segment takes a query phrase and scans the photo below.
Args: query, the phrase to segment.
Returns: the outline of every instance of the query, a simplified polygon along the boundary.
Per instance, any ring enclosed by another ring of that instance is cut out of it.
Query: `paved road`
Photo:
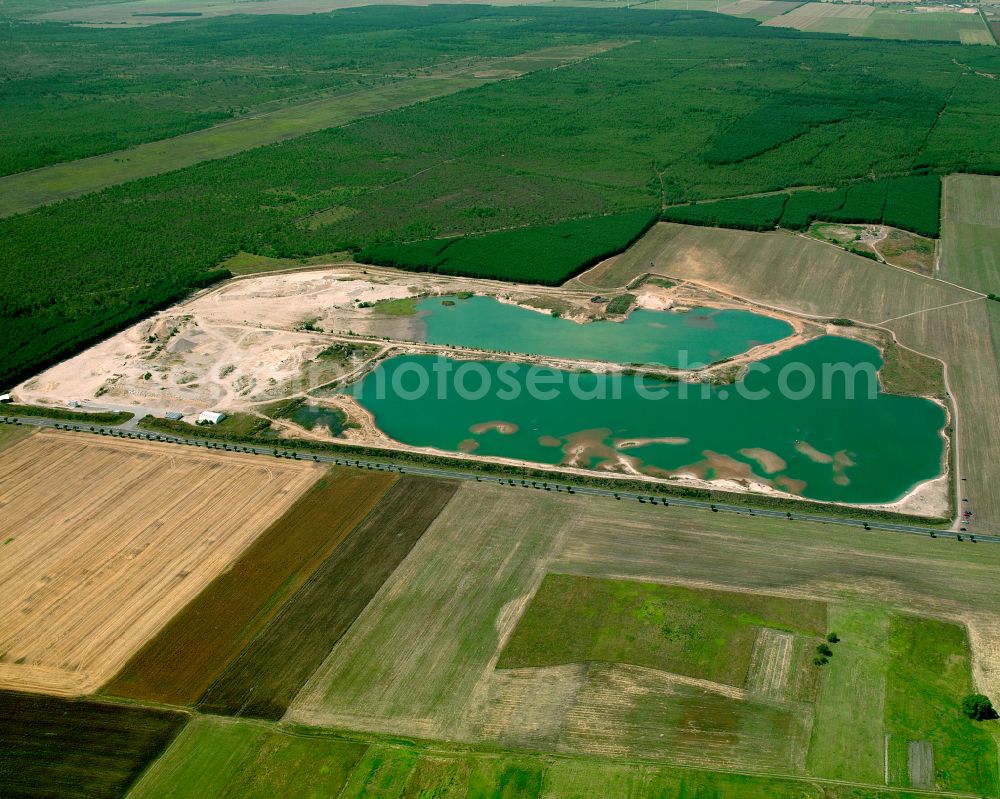
[[[425,466],[409,465],[400,466],[383,461],[284,449],[280,449],[278,456],[365,469],[405,473],[490,483],[494,482],[512,487],[554,491],[558,493],[583,494],[611,497],[624,501],[639,502],[664,509],[674,506],[701,509],[708,511],[863,528],[871,530],[959,540],[969,543],[1000,543],[1000,535],[973,532],[967,533],[880,521],[865,521],[841,517],[763,509],[748,510],[744,507],[689,499],[657,497],[646,494],[584,486],[573,486],[561,483],[472,473]],[[147,432],[135,428],[135,419],[118,426],[67,422],[37,417],[0,417],[0,423],[18,424],[70,430],[183,445],[203,446],[207,448],[270,456],[274,457],[274,448],[227,443]]]

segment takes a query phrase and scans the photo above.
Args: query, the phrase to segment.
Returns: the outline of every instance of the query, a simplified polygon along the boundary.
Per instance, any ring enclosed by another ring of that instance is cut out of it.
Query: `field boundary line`
[[[985,296],[979,296],[969,299],[921,310],[886,319],[876,323],[879,326],[903,319],[928,313],[935,311],[979,301],[985,299]]]

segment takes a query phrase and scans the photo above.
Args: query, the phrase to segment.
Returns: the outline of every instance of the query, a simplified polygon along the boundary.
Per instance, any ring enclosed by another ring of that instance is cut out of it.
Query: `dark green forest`
[[[697,12],[624,13],[620,10],[463,8],[434,8],[454,29],[513,26],[525,50],[562,35],[633,42],[574,65],[468,90],[300,138],[121,186],[0,221],[0,384],[22,378],[215,278],[219,262],[239,251],[292,258],[515,228],[551,225],[572,219],[668,209],[694,201],[780,191],[781,199],[764,202],[770,226],[786,217],[797,225],[855,208],[919,232],[936,233],[937,210],[926,199],[938,175],[956,171],[1000,172],[1000,87],[977,72],[1000,73],[995,48],[856,40],[758,26],[751,20]],[[361,9],[289,20],[308,41],[308,26],[356,25],[367,30],[427,15],[428,9]],[[207,50],[213,46],[206,29],[229,30],[218,21],[195,21],[119,34],[189,37]],[[552,255],[544,250],[518,279],[557,282],[563,277],[542,266]],[[483,277],[506,276],[478,247]],[[887,181],[917,176],[907,191],[889,192]],[[784,196],[793,186],[812,189]]]

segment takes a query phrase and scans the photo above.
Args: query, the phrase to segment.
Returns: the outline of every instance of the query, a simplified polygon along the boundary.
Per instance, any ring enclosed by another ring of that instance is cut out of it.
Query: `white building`
[[[199,424],[217,424],[226,418],[225,412],[205,411],[199,415],[197,422]]]
[[[4,403],[4,404],[13,402],[13,398],[11,394],[7,393],[3,394],[0,394],[0,403]]]

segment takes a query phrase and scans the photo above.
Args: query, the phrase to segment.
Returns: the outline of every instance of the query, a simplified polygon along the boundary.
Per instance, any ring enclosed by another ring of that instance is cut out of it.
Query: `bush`
[[[816,656],[813,661],[814,665],[819,666],[826,665],[829,661],[828,657],[822,656]]]
[[[989,698],[981,694],[973,694],[966,696],[962,703],[962,711],[969,718],[978,721],[997,719],[998,715]]]
[[[833,652],[829,645],[825,643],[822,643],[817,646],[816,650],[818,654],[827,658],[832,656]]]
[[[840,640],[839,636],[834,632],[830,632],[827,636],[827,641],[834,644],[839,642]]]

